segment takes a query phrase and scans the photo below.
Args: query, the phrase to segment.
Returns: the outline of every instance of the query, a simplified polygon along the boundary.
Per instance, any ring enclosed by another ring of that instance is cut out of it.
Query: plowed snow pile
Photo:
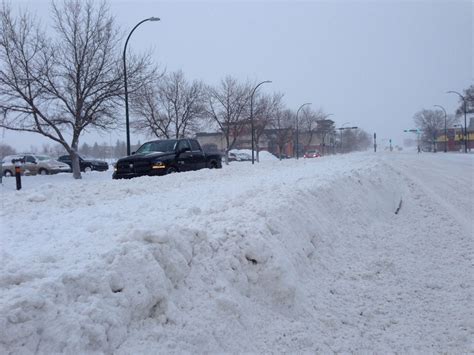
[[[14,192],[14,179],[5,179],[1,197],[0,292],[0,353],[151,353],[258,352],[466,352],[473,351],[472,244],[473,156],[392,154],[388,155],[358,154],[297,161],[266,161],[254,166],[247,163],[233,163],[220,170],[205,170],[159,177],[146,177],[123,181],[112,181],[109,173],[86,174],[82,181],[73,181],[69,175],[25,177],[23,190]]]

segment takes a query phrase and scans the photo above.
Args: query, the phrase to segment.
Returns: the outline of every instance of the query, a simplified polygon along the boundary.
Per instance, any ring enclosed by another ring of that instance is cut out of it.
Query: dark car
[[[178,172],[203,169],[204,168],[220,168],[222,167],[220,154],[204,153],[196,139],[170,139],[168,140],[158,140],[145,143],[134,153],[130,156],[119,159],[116,164],[113,179],[130,178],[147,175],[151,176],[156,175],[163,175]]]
[[[79,156],[80,169],[82,172],[99,171],[107,171],[109,167],[107,162],[93,159],[88,159],[80,157]],[[72,170],[72,161],[69,155],[65,155],[58,158],[58,161],[68,164],[71,168]]]

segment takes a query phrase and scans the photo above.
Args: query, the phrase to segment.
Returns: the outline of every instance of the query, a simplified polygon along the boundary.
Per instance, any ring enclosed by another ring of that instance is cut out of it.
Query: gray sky
[[[403,129],[412,128],[414,113],[423,108],[431,108],[435,104],[443,105],[450,114],[458,105],[457,96],[444,93],[448,90],[461,91],[474,82],[473,1],[376,1],[292,2],[288,1],[234,2],[173,2],[112,0],[110,4],[120,26],[127,33],[138,21],[151,16],[161,17],[161,22],[147,22],[135,31],[128,46],[134,51],[152,49],[155,62],[168,71],[182,69],[188,79],[201,79],[209,84],[217,84],[225,75],[230,74],[242,80],[273,80],[272,84],[264,85],[261,90],[268,93],[275,91],[284,92],[287,106],[296,110],[303,102],[312,102],[314,110],[320,107],[332,114],[337,125],[347,122],[360,127],[370,133],[377,132],[378,138],[392,138],[395,144],[402,143],[404,136]],[[0,141],[21,150],[50,141],[38,135],[2,131]],[[12,1],[36,12],[46,23],[49,15],[49,1]],[[92,132],[85,135],[80,142],[114,142],[118,138],[125,140],[125,132],[120,131],[100,135]],[[132,143],[145,138],[132,135]]]

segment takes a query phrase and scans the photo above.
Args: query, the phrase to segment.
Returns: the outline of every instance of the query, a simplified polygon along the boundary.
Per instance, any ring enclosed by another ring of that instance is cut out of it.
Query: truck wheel
[[[209,168],[212,169],[216,169],[217,167],[217,163],[215,161],[211,161],[209,165]]]
[[[172,174],[177,172],[177,169],[174,167],[171,166],[167,168],[166,173],[167,174]]]

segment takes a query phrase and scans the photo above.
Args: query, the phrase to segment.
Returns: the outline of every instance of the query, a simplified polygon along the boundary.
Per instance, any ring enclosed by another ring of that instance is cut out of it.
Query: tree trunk
[[[256,161],[259,162],[259,148],[258,139],[257,137],[256,146],[255,144],[256,154]]]
[[[228,133],[225,137],[226,139],[226,144],[227,146],[225,150],[225,154],[224,161],[227,166],[229,163],[228,156],[230,148],[230,145]]]
[[[82,179],[80,168],[80,165],[79,156],[77,152],[77,149],[73,147],[70,151],[70,155],[72,164],[73,178],[76,179]]]
[[[229,163],[229,159],[228,155],[229,153],[229,149],[228,147],[225,151],[224,161],[227,166]]]

